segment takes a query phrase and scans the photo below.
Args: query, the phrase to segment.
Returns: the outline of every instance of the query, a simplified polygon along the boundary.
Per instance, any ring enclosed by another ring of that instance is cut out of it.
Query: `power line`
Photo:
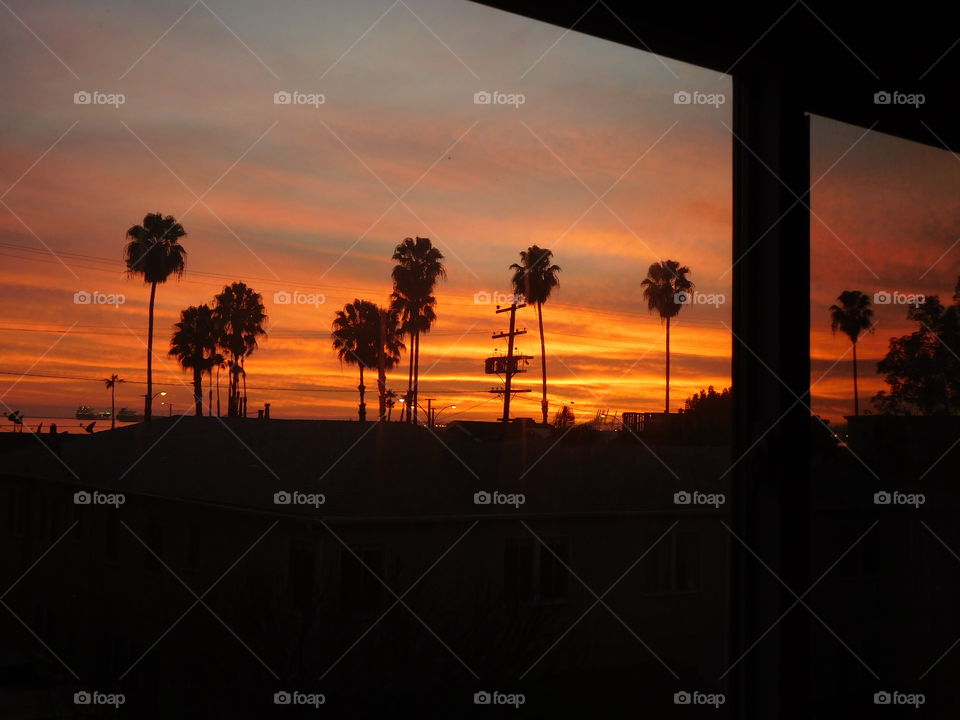
[[[347,393],[353,394],[357,392],[355,388],[307,387],[262,386],[248,385],[247,390],[270,391]],[[51,379],[72,380],[86,382],[103,382],[103,378],[45,373],[8,371],[0,370],[0,375],[9,375],[21,377],[33,377]],[[451,395],[487,392],[484,390],[443,389],[430,391],[439,394],[447,394]],[[155,381],[151,384],[172,387],[192,387],[187,383],[161,382]],[[125,380],[125,384],[147,385],[145,380]]]

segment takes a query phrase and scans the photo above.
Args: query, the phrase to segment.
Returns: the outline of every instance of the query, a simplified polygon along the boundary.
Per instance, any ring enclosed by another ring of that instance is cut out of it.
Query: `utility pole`
[[[432,429],[434,426],[434,419],[432,406],[432,402],[435,398],[425,398],[428,404],[427,411],[427,426]]]
[[[501,421],[505,423],[509,422],[512,376],[518,372],[517,364],[522,357],[514,357],[514,338],[518,335],[526,334],[526,330],[516,330],[516,311],[527,305],[514,302],[508,308],[497,308],[496,313],[500,314],[506,312],[510,312],[509,331],[493,334],[494,339],[508,337],[508,347],[504,372],[505,377],[503,417]]]

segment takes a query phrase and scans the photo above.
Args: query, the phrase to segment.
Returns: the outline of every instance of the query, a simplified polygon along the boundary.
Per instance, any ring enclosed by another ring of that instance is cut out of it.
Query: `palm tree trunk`
[[[408,350],[409,360],[408,388],[402,413],[401,421],[411,422],[410,407],[412,399],[413,378],[414,360],[414,332],[410,331],[410,346]]]
[[[859,416],[858,380],[857,357],[857,341],[855,339],[853,345],[853,371],[854,393],[855,416]]]
[[[194,382],[195,413],[198,417],[202,417],[203,413],[202,402],[202,396],[203,392],[202,383],[202,368],[198,366],[193,368]]]
[[[228,416],[236,418],[239,414],[239,366],[236,360],[234,360],[231,370],[230,395],[228,402]]]
[[[153,343],[154,315],[156,286],[156,282],[152,282],[151,287],[148,314],[148,332],[147,355],[147,387],[145,399],[144,416],[144,422],[151,422],[152,414],[152,402],[153,398],[152,383],[152,365]]]
[[[420,331],[418,328],[417,332],[415,356],[413,360],[413,401],[410,410],[413,414],[413,424],[417,425],[420,396]]]
[[[115,421],[116,417],[115,408],[115,385],[111,385],[111,430],[115,429]]]
[[[241,370],[241,374],[243,385],[242,417],[247,417],[247,395],[246,382],[245,371],[242,357],[240,366]]]
[[[221,406],[220,402],[221,398],[220,391],[219,379],[220,373],[220,366],[218,366],[217,369],[216,385],[217,391],[217,416],[220,417],[221,415]]]
[[[537,305],[539,330],[541,349],[542,383],[542,400],[541,404],[542,410],[542,423],[547,425],[548,419],[547,379],[545,347],[545,342],[543,330],[542,311],[542,303],[538,301]]]
[[[366,418],[366,412],[364,398],[365,391],[364,382],[364,368],[362,364],[359,365],[360,377],[360,382],[358,387],[360,398],[358,409],[359,422],[365,422]]]
[[[229,382],[228,387],[228,417],[233,417],[236,412],[236,382],[237,378],[235,361],[231,361]]]
[[[378,370],[379,422],[384,422],[386,419],[386,369],[385,346],[386,342],[385,333],[385,321],[384,312],[382,309],[379,313]]]
[[[669,414],[670,410],[670,319],[668,316],[666,319],[666,380],[665,403],[665,414]]]
[[[208,402],[207,415],[208,417],[212,416],[213,400],[213,378],[212,367],[208,371]]]

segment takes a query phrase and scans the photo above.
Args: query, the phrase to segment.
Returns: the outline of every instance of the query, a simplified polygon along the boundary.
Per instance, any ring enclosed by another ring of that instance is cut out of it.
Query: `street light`
[[[427,398],[428,404],[427,408],[417,405],[427,414],[427,426],[431,428],[434,427],[437,416],[443,411],[447,409],[454,409],[458,406],[454,405],[445,406],[441,408],[436,408],[432,406],[432,402],[433,398]]]
[[[433,409],[433,416],[431,426],[435,425],[438,417],[444,410],[449,409],[456,409],[457,405],[453,404],[453,405],[446,406],[438,409]]]

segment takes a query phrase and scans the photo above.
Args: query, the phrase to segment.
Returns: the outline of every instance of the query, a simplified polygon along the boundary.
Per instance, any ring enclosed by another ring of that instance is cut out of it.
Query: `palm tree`
[[[397,393],[393,389],[387,390],[385,403],[387,408],[387,421],[389,422],[392,418],[392,411],[396,404],[397,398]]]
[[[175,356],[183,369],[193,371],[193,385],[196,416],[203,416],[202,374],[211,370],[213,366],[218,334],[211,309],[204,304],[199,306],[191,306],[180,312],[180,321],[174,325],[175,330],[171,340],[171,347],[169,354]]]
[[[212,416],[213,408],[213,369],[216,368],[217,372],[216,386],[217,390],[217,414],[220,415],[220,399],[219,372],[221,368],[225,366],[225,360],[223,355],[219,352],[215,352],[209,359],[209,367],[207,368],[209,393],[208,408],[208,416]],[[219,338],[219,331],[217,335]]]
[[[182,225],[171,215],[164,216],[160,212],[147,214],[142,225],[134,225],[126,232],[125,262],[129,274],[142,276],[145,283],[149,283],[151,287],[148,314],[147,369],[147,385],[145,397],[144,422],[150,421],[152,416],[152,368],[154,313],[156,289],[157,284],[165,283],[172,274],[181,277],[184,271],[186,250],[178,241],[187,234]]]
[[[511,264],[509,269],[513,270],[512,284],[516,295],[522,295],[526,303],[535,303],[537,308],[541,351],[542,385],[542,423],[547,424],[548,418],[547,381],[545,344],[542,315],[542,306],[549,298],[554,288],[560,284],[557,275],[561,270],[559,266],[551,264],[553,255],[551,250],[532,245],[525,251],[520,252],[521,263]]]
[[[336,312],[332,332],[332,345],[341,363],[356,364],[359,368],[360,380],[358,388],[359,394],[358,416],[361,423],[366,421],[364,370],[370,368],[378,369],[378,381],[380,401],[380,419],[384,419],[386,403],[386,384],[385,371],[398,363],[404,346],[400,339],[401,333],[396,312],[392,309],[380,308],[372,302],[356,299]]]
[[[126,382],[125,380],[120,378],[117,374],[112,374],[109,378],[103,379],[106,389],[111,390],[111,430],[115,429],[115,420],[116,416],[115,409],[115,388],[117,384]]]
[[[870,297],[858,290],[845,290],[837,298],[839,304],[830,305],[831,329],[834,334],[839,330],[846,334],[852,343],[853,353],[853,371],[855,416],[859,416],[857,349],[858,339],[864,330],[872,331],[872,322],[873,314]]]
[[[658,312],[662,321],[666,320],[666,376],[665,413],[670,414],[670,330],[671,318],[676,317],[685,301],[685,294],[693,288],[693,283],[685,277],[691,270],[677,262],[668,259],[651,264],[646,277],[642,282],[644,299],[648,302],[648,310]]]
[[[396,246],[392,258],[397,263],[391,273],[394,284],[391,307],[399,316],[402,332],[410,336],[410,365],[405,409],[408,414],[408,421],[416,422],[418,394],[420,335],[429,331],[436,319],[435,309],[436,299],[432,294],[438,280],[446,277],[446,271],[442,262],[443,256],[438,249],[434,248],[429,238],[408,238]]]
[[[407,422],[415,422],[416,407],[411,414],[411,406],[415,405],[416,386],[419,373],[419,337],[421,332],[428,332],[436,320],[436,299],[432,294],[420,295],[414,293],[408,294],[395,290],[391,297],[391,310],[397,315],[401,333],[408,335],[410,339],[409,370],[408,375],[408,389],[404,399],[404,410]],[[395,267],[394,276],[409,275],[407,271],[398,272]]]
[[[217,344],[224,354],[229,368],[230,382],[228,394],[228,416],[240,416],[246,414],[245,358],[251,355],[258,347],[258,338],[267,334],[262,325],[267,319],[261,295],[241,282],[234,282],[216,296],[212,316],[219,333]],[[241,394],[240,385],[241,376],[243,380],[244,389]]]

